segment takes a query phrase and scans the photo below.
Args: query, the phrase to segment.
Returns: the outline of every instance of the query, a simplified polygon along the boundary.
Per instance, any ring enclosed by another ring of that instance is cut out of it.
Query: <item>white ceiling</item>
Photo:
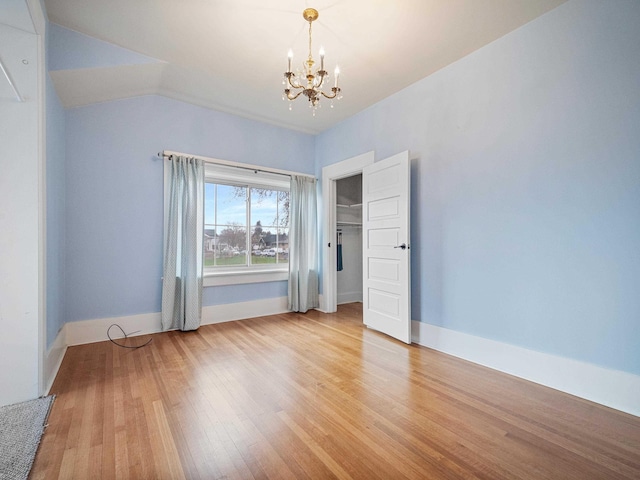
[[[56,24],[156,59],[159,63],[87,69],[63,70],[51,73],[64,106],[68,107],[145,94],[156,93],[211,108],[311,133],[318,133],[430,74],[450,64],[561,4],[565,0],[181,0],[45,0],[49,19]],[[294,64],[299,64],[307,53],[307,24],[301,14],[306,7],[317,8],[320,17],[313,25],[314,57],[322,44],[326,51],[326,69],[331,72],[339,63],[344,98],[331,109],[328,100],[320,101],[324,106],[313,117],[304,96],[294,102],[292,112],[282,98],[282,79],[289,47],[294,51]]]

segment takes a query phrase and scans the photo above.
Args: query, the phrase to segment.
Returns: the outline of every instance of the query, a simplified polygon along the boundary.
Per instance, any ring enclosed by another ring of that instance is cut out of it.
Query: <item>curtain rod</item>
[[[291,177],[291,176],[296,175],[315,179],[316,177],[313,175],[290,171],[248,164],[240,163],[195,155],[172,151],[164,150],[162,152],[158,152],[158,157],[167,158],[173,155],[190,157],[199,159],[207,163],[244,169],[262,172],[282,175]]]

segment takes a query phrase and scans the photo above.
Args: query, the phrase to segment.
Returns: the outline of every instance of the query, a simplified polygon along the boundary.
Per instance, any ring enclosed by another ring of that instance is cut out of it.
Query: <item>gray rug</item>
[[[55,396],[47,396],[41,398],[12,405],[0,407],[0,480],[22,480],[27,478],[31,469],[42,434]]]

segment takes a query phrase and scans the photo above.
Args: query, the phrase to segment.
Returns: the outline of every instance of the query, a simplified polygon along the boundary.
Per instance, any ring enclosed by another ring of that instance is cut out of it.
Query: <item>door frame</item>
[[[320,300],[320,310],[326,313],[332,313],[337,311],[337,295],[336,244],[335,240],[336,236],[336,181],[348,177],[362,173],[363,168],[374,163],[374,151],[368,152],[322,168],[322,207],[323,215],[321,251],[323,262],[323,274],[322,279],[323,293]]]

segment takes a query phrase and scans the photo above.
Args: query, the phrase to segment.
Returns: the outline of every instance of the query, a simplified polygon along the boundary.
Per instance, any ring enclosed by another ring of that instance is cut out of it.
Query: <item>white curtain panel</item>
[[[164,167],[169,169],[170,185],[164,247],[162,298],[162,330],[178,329],[183,330],[196,330],[201,322],[203,276],[203,253],[204,171],[203,163],[200,159],[172,155]]]
[[[290,190],[290,212],[288,308],[296,312],[305,312],[309,309],[319,307],[318,282],[318,247],[316,178],[292,175]]]

